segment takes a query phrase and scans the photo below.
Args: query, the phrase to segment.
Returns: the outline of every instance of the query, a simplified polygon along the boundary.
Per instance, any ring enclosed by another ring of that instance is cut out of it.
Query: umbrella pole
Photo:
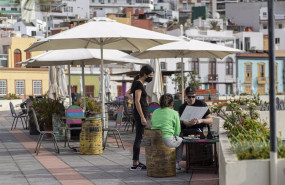
[[[181,97],[182,105],[184,102],[184,68],[183,57],[181,57],[181,84],[182,82],[181,86],[182,88],[181,93],[182,93]]]
[[[106,128],[105,121],[105,85],[104,72],[104,68],[103,63],[104,65],[103,56],[103,39],[100,39],[100,43],[101,59],[101,89],[102,95],[101,93],[102,103],[102,123],[104,127],[105,128]]]
[[[71,78],[70,69],[70,65],[68,65],[68,79],[69,89],[68,87],[69,93],[69,105],[71,106],[72,105],[71,94]]]
[[[85,78],[84,69],[85,65],[83,64],[81,65],[82,69],[82,79],[83,93],[83,108],[85,112],[86,110],[86,106],[85,91]]]

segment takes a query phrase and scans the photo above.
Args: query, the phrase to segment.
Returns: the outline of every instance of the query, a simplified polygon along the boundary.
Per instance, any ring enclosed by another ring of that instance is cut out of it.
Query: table
[[[216,173],[218,169],[217,158],[217,150],[216,143],[219,142],[219,138],[215,138],[213,139],[183,139],[183,142],[186,146],[186,171],[188,172],[189,169],[193,171],[196,170],[212,170]],[[207,167],[209,168],[203,167],[194,167],[190,165],[190,149],[191,145],[200,144],[198,143],[211,144],[214,146],[214,150],[213,161],[214,162],[213,166]]]

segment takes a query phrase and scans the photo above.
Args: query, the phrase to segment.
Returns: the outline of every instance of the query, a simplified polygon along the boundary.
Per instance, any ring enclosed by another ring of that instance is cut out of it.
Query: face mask
[[[153,77],[148,77],[144,80],[149,83],[150,82],[152,81]]]

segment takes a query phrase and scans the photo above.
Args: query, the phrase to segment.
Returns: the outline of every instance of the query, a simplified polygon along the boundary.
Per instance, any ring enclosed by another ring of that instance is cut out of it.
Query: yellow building
[[[114,20],[118,21],[117,22],[129,25],[131,25],[131,20],[132,20],[131,16],[131,12],[126,13],[128,14],[116,13],[107,13],[107,18]]]
[[[93,97],[97,97],[99,96],[100,86],[99,75],[95,75],[85,74],[85,95],[88,96]],[[75,92],[80,94],[81,92],[80,85],[81,87],[80,80],[82,78],[80,73],[80,75],[75,74],[71,74],[71,92],[73,93]]]
[[[0,38],[0,96],[6,96],[10,94],[15,94],[22,98],[26,98],[29,96],[39,96],[44,94],[47,92],[49,85],[49,77],[47,68],[21,68],[21,66],[14,65],[18,62],[22,61],[40,54],[43,52],[33,52],[31,53],[23,51],[27,48],[37,40],[34,38],[8,37],[4,38]]]

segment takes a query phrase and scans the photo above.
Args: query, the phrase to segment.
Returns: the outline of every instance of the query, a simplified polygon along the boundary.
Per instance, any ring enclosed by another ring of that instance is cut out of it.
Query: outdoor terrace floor
[[[55,153],[52,142],[43,142],[38,157],[33,153],[36,145],[38,135],[29,135],[28,130],[23,130],[21,123],[18,123],[16,130],[10,130],[13,119],[10,116],[10,111],[0,112],[0,185],[52,185],[63,184],[70,185],[74,184],[79,185],[91,184],[102,185],[154,185],[158,184],[169,185],[218,185],[218,174],[214,174],[210,172],[178,173],[175,177],[161,178],[156,178],[148,177],[146,171],[129,171],[131,163],[132,155],[132,144],[134,140],[135,133],[121,131],[122,137],[126,150],[117,147],[115,141],[112,137],[108,138],[108,145],[102,155],[82,155],[68,148],[63,147],[64,143],[59,141],[60,154]],[[141,148],[141,162],[145,163],[144,151],[144,147]],[[109,122],[109,125],[114,125],[114,122]],[[185,166],[185,162],[181,164]],[[78,145],[80,143],[73,143]]]

